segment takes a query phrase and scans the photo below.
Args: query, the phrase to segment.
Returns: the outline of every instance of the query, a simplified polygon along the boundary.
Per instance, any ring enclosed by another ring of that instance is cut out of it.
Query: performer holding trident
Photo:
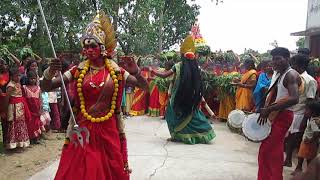
[[[57,180],[64,179],[88,179],[128,180],[130,171],[128,167],[127,147],[123,124],[120,117],[120,109],[123,92],[126,82],[144,89],[148,88],[146,80],[140,74],[140,70],[133,60],[120,61],[119,66],[114,62],[108,58],[113,52],[116,45],[115,34],[109,18],[103,12],[99,12],[92,22],[88,25],[86,30],[81,39],[81,44],[87,59],[83,62],[64,73],[63,78],[65,83],[76,81],[74,88],[77,92],[75,106],[75,118],[80,130],[78,134],[68,133],[69,137],[64,146],[62,153],[59,167],[55,179]],[[44,72],[44,79],[41,84],[43,90],[49,91],[62,85],[61,79],[53,79],[56,73],[61,70],[62,65],[60,59],[55,59],[50,63],[50,67]],[[71,122],[70,127],[73,127]]]

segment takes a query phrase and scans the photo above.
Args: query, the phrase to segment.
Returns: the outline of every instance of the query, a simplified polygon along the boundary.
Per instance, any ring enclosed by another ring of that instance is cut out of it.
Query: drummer
[[[299,103],[295,106],[294,111],[294,116],[293,121],[289,130],[289,134],[285,141],[286,143],[286,157],[285,161],[284,166],[291,167],[292,167],[292,154],[294,150],[295,149],[299,148],[302,138],[304,130],[300,127],[301,123],[303,122],[307,122],[305,117],[305,110],[306,102],[310,101],[316,97],[317,87],[317,83],[315,79],[307,73],[308,63],[309,65],[309,58],[305,55],[299,54],[291,58],[291,62],[292,68],[296,70],[300,75],[304,82],[304,91],[299,97]]]
[[[258,180],[283,180],[283,168],[284,158],[283,154],[284,146],[284,139],[287,132],[292,122],[293,118],[293,106],[299,102],[299,92],[298,88],[301,83],[301,80],[298,72],[290,67],[289,61],[290,57],[290,53],[288,49],[280,47],[277,47],[271,51],[273,68],[279,75],[272,78],[277,78],[277,80],[271,80],[277,83],[276,85],[271,84],[271,88],[277,88],[277,95],[275,98],[275,102],[277,103],[270,102],[270,105],[266,104],[265,108],[261,108],[260,117],[257,121],[261,124],[265,124],[270,113],[278,111],[279,112],[273,120],[272,123],[272,129],[270,134],[268,138],[262,141],[259,151],[258,160],[259,169],[258,172]],[[270,96],[274,93],[270,93],[268,97],[266,101],[267,102],[275,97]]]

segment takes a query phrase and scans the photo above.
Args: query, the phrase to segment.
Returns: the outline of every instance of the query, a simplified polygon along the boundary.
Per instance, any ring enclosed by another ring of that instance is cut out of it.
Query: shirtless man
[[[293,118],[293,106],[299,102],[299,94],[298,90],[301,80],[298,72],[291,68],[289,62],[290,57],[290,53],[288,49],[280,47],[277,47],[271,51],[273,68],[277,73],[277,76],[273,76],[278,80],[271,80],[276,83],[275,85],[271,84],[271,88],[273,88],[277,91],[275,99],[275,103],[269,103],[272,104],[261,109],[260,117],[257,121],[261,124],[265,124],[270,113],[278,111],[279,112],[273,120],[272,123],[272,129],[271,133],[268,138],[263,141],[261,145],[259,150],[258,161],[259,166],[258,175],[258,180],[283,180],[283,171],[284,155],[283,157],[284,139],[286,134],[288,130],[291,125]],[[268,95],[271,96],[272,92]]]

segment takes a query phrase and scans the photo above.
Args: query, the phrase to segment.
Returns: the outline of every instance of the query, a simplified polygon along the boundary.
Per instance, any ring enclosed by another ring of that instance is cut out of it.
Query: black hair
[[[28,71],[27,74],[27,78],[25,84],[30,85],[30,83],[29,79],[32,78],[37,78],[37,72],[32,70],[30,71]]]
[[[299,48],[298,50],[298,54],[307,55],[305,56],[310,56],[311,52],[310,49],[306,48]]]
[[[247,67],[251,67],[251,69],[255,69],[255,63],[253,59],[248,58],[248,60],[247,58],[244,62],[244,66]]]
[[[37,63],[37,65],[38,65],[37,61],[33,60],[31,60],[27,62],[26,66],[26,70],[27,72],[30,71],[30,68],[33,63]]]
[[[312,101],[308,101],[306,104],[306,107],[312,111],[312,113],[316,114],[314,115],[316,116],[320,116],[320,100],[310,100]]]
[[[43,73],[49,66],[49,64],[42,64],[42,65],[41,69]]]
[[[19,74],[19,68],[15,66],[14,66],[10,68],[9,71],[9,76],[11,77],[17,74]]]
[[[313,77],[315,78],[317,75],[317,66],[313,65],[315,64],[310,64],[310,62],[307,69],[307,73]]]
[[[189,60],[184,57],[182,57],[182,61],[180,73],[180,83],[176,93],[174,107],[173,107],[178,116],[183,117],[187,116],[195,110],[198,106],[201,101],[203,94],[203,85],[201,79],[200,71],[197,60]]]
[[[288,49],[283,47],[277,47],[275,48],[269,53],[273,56],[281,56],[285,58],[290,58],[290,53]]]
[[[298,54],[296,55],[291,58],[291,62],[297,65],[298,67],[304,69],[302,70],[306,70],[308,69],[308,65],[310,61],[310,58],[309,60],[308,56],[302,54]]]
[[[37,73],[34,71],[28,71],[27,74],[27,78],[37,77]]]

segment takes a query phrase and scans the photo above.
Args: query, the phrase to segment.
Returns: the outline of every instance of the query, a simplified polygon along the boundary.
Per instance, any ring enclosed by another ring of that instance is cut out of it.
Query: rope
[[[47,24],[45,16],[43,10],[40,0],[37,0],[40,11],[43,21],[44,22],[48,37],[49,37],[49,41],[51,46],[51,48],[53,52],[54,58],[57,58],[56,52],[53,44],[52,39],[50,35],[50,31]],[[72,121],[73,121],[75,127],[77,127],[78,126],[75,120],[74,114],[71,106],[69,98],[67,92],[66,88],[61,71],[59,71],[59,76],[61,80],[62,84],[62,89],[64,93],[65,97],[66,98],[68,107],[70,111]]]

